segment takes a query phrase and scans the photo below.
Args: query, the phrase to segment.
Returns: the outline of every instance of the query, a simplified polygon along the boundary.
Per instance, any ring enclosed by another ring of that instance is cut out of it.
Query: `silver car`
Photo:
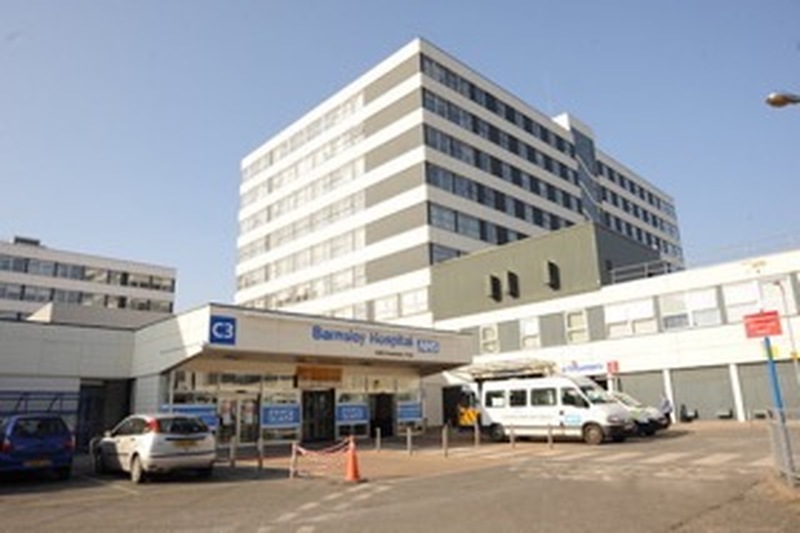
[[[205,423],[199,418],[180,414],[161,413],[157,414],[134,414],[124,419],[113,429],[91,443],[91,451],[96,473],[119,471],[128,472],[132,481],[138,483],[144,481],[149,474],[185,470],[196,470],[201,477],[209,477],[212,473],[216,455],[216,447],[214,435]]]

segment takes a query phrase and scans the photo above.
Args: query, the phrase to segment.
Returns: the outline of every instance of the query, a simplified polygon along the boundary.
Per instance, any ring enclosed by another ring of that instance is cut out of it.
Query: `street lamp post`
[[[772,283],[777,286],[780,290],[783,308],[783,312],[786,322],[787,330],[789,337],[791,356],[798,388],[800,392],[800,365],[798,362],[798,356],[793,328],[789,314],[789,310],[786,293],[782,280],[776,280]]]
[[[775,107],[783,107],[790,104],[800,104],[800,95],[786,92],[772,92],[767,96],[765,100],[768,105]]]

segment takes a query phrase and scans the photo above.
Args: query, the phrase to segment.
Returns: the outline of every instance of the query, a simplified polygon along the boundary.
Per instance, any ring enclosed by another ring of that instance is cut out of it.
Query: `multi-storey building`
[[[677,268],[684,264],[673,198],[599,149],[591,128],[567,114],[552,119],[424,40],[417,38],[242,159],[240,197],[236,303],[244,306],[420,325],[432,323],[429,306],[430,266],[451,258],[590,221],[657,251],[662,261]]]
[[[173,311],[175,288],[175,270],[171,268],[46,248],[39,240],[16,237],[12,242],[0,242],[0,319],[13,320],[24,320],[48,303],[65,304],[77,304],[90,307],[126,309],[159,313],[169,313]]]

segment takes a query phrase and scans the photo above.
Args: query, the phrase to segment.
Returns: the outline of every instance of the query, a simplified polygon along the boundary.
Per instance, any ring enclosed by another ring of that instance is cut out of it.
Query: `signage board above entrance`
[[[439,341],[433,339],[417,337],[410,334],[379,331],[364,331],[354,328],[338,328],[316,324],[311,327],[311,339],[318,342],[335,342],[353,344],[363,347],[367,346],[374,347],[376,355],[413,357],[415,353],[426,354],[438,354],[441,349]]]

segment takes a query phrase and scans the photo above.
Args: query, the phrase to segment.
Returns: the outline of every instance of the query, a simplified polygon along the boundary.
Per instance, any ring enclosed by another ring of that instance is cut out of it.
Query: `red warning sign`
[[[744,316],[744,321],[747,338],[774,336],[782,333],[780,317],[778,311],[767,311],[750,315]]]

